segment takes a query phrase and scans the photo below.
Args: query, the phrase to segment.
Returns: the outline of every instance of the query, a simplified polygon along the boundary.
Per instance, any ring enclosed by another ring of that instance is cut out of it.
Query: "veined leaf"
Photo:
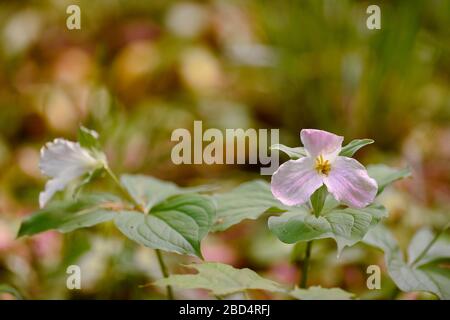
[[[115,219],[115,223],[117,227],[124,235],[140,244],[151,248],[201,257],[200,242],[208,233],[212,225],[215,215],[215,205],[211,197],[195,194],[186,194],[174,196],[160,203],[152,208],[148,214],[134,211],[123,211],[118,214]]]
[[[318,287],[311,287],[307,289],[301,289],[297,288],[291,290],[274,281],[261,277],[255,272],[247,268],[242,269],[238,269],[226,264],[208,262],[201,264],[193,264],[186,266],[196,270],[197,274],[192,274],[172,275],[154,282],[153,285],[162,286],[171,286],[182,289],[203,289],[211,291],[213,295],[224,296],[238,292],[250,290],[263,290],[271,292],[282,293],[289,295],[297,299],[308,300],[341,300],[352,299],[355,295],[338,288],[333,288],[329,289]]]
[[[265,290],[273,292],[286,292],[286,289],[276,282],[263,278],[253,271],[249,269],[237,269],[229,265],[218,263],[205,263],[201,264],[192,264],[187,266],[197,270],[198,274],[173,275],[156,281],[153,285],[164,286],[171,286],[182,289],[204,289],[209,290],[216,295],[221,296],[253,289]]]
[[[378,195],[382,192],[386,186],[396,181],[407,177],[411,175],[411,172],[409,168],[397,169],[386,166],[386,165],[379,164],[377,165],[371,165],[367,166],[368,175],[377,181],[378,187]]]
[[[275,199],[272,194],[268,183],[262,180],[254,180],[256,181],[247,182],[242,184],[228,193],[225,193],[214,195],[217,205],[217,210],[216,221],[211,231],[223,231],[245,219],[258,219],[262,214],[271,209],[278,211],[282,211],[286,208],[282,203]]]
[[[41,209],[24,219],[21,225],[18,233],[18,237],[35,234],[49,230],[54,229],[64,233],[72,231],[80,228],[89,227],[107,221],[112,220],[117,213],[116,210],[125,207],[118,198],[108,194],[98,194],[80,198],[76,200],[64,201],[55,201],[45,208]]]
[[[305,289],[296,288],[289,293],[292,297],[297,299],[304,300],[352,300],[355,296],[354,294],[346,291],[339,288],[323,288],[319,286],[313,286]]]
[[[371,226],[377,224],[381,218],[387,216],[387,212],[384,207],[376,205],[371,205],[365,208],[361,209],[344,208],[346,209],[334,209],[324,213],[318,217],[312,215],[307,208],[298,207],[277,217],[270,217],[268,222],[269,228],[282,242],[289,243],[295,243],[299,241],[307,241],[326,238],[332,238],[336,240],[338,247],[338,256],[345,246],[352,246],[363,238]]]
[[[174,183],[167,181],[160,180],[150,176],[140,175],[130,175],[126,174],[121,176],[121,182],[136,202],[141,205],[145,212],[149,212],[152,207],[162,201],[172,196],[181,194],[198,192],[202,191],[206,191],[206,186],[187,188],[183,188],[178,186]]]
[[[449,269],[439,267],[438,260],[450,258],[449,251],[450,243],[447,237],[441,237],[432,243],[434,236],[430,239],[429,232],[425,229],[419,231],[412,240],[408,250],[409,255],[407,264],[405,261],[402,252],[396,240],[390,232],[381,225],[370,230],[364,238],[364,242],[380,249],[384,251],[386,265],[390,276],[400,290],[407,292],[416,291],[425,291],[433,293],[442,299],[450,299],[450,273]],[[423,251],[427,248],[428,252]],[[430,242],[421,242],[430,240]]]
[[[374,140],[370,139],[357,139],[353,140],[341,149],[340,156],[351,157],[360,149],[366,145],[374,143]]]
[[[271,150],[277,150],[281,151],[285,153],[292,159],[297,159],[303,157],[305,157],[307,154],[304,148],[302,147],[296,147],[294,148],[288,147],[282,144],[275,144],[270,147]]]

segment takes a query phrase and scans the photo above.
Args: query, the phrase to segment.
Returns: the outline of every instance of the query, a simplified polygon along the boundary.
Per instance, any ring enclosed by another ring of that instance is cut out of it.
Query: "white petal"
[[[378,187],[376,181],[369,176],[364,166],[354,159],[346,157],[338,156],[332,165],[328,176],[324,178],[324,182],[328,190],[335,198],[337,200],[351,207],[357,208],[361,208],[366,206],[373,202],[377,192]]]
[[[88,151],[84,149],[77,143],[61,139],[55,139],[54,141],[45,145],[41,150],[40,168],[43,174],[50,177],[56,177],[66,170],[79,170],[81,167],[88,171],[98,165],[98,160],[91,156]]]
[[[100,166],[101,162],[90,155],[88,151],[84,149],[77,143],[61,139],[56,139],[54,142],[46,144],[41,150],[40,168],[43,174],[53,178],[46,183],[45,189],[39,196],[40,207],[42,208],[56,192],[64,189],[66,185],[84,174],[89,172]]]
[[[42,191],[39,195],[39,202],[40,208],[43,208],[56,192],[63,190],[68,183],[71,182],[60,178],[55,178],[50,180],[46,183],[44,191]]]
[[[307,202],[312,194],[323,184],[321,177],[314,168],[313,160],[309,157],[305,157],[300,159],[288,161],[281,165],[276,172],[272,175],[271,188],[273,195],[284,204],[292,206]]]
[[[306,150],[310,156],[314,158],[322,154],[325,160],[329,160],[332,162],[339,153],[340,152],[343,140],[343,137],[334,134],[326,131],[313,129],[303,129],[300,134],[302,142]]]

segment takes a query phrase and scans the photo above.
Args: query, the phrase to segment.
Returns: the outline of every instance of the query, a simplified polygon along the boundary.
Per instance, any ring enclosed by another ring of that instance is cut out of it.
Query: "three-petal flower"
[[[291,206],[306,203],[314,192],[324,184],[337,201],[355,208],[362,208],[372,203],[377,193],[378,187],[376,181],[369,176],[364,166],[354,159],[347,157],[339,156],[342,147],[343,137],[325,131],[312,129],[303,129],[300,134],[307,156],[296,160],[290,160],[281,165],[272,177],[271,187],[273,195],[283,203]]]

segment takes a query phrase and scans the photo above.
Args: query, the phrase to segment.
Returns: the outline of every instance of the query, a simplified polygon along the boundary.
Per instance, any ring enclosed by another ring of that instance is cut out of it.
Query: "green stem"
[[[161,251],[158,249],[155,250],[157,256],[160,267],[163,274],[164,278],[167,278],[169,275],[168,270],[164,262]],[[172,288],[170,285],[166,287],[167,289],[167,295],[169,300],[174,300],[174,297]]]
[[[122,185],[117,177],[111,169],[107,166],[104,167],[106,171],[115,183],[126,198],[136,206],[136,208],[141,208],[141,205],[131,196],[126,188]],[[159,265],[164,277],[167,278],[169,275],[168,270],[164,262],[161,251],[159,249],[155,249],[158,260]],[[167,286],[167,295],[170,300],[174,300],[173,292],[171,286]]]
[[[137,207],[140,207],[140,203],[139,205],[136,201],[123,186],[120,181],[111,169],[107,166],[104,167],[105,170],[114,182],[121,192],[126,199],[132,203]]]
[[[424,249],[411,264],[411,266],[413,266],[419,262],[426,254],[438,239],[442,234],[443,233],[449,228],[450,224],[450,223],[446,223],[448,224],[435,235],[435,236],[428,244]]]
[[[308,272],[310,261],[311,250],[313,242],[312,240],[307,242],[306,250],[305,255],[303,262],[302,274],[301,279],[299,284],[300,288],[306,288],[308,276]]]

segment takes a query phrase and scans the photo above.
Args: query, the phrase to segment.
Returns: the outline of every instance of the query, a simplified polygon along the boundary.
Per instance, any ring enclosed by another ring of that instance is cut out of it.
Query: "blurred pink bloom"
[[[48,231],[37,235],[33,237],[33,251],[39,258],[44,259],[50,259],[48,260],[56,259],[60,255],[62,246],[62,238],[61,234],[52,231]]]
[[[235,264],[237,260],[237,257],[233,249],[229,246],[225,244],[221,244],[217,242],[206,242],[203,247],[203,254],[205,261],[214,262],[218,262],[228,264]]]
[[[0,251],[6,250],[10,248],[13,244],[15,238],[14,234],[10,228],[5,224],[0,221]]]
[[[296,205],[306,203],[314,192],[324,184],[337,201],[344,203],[350,207],[361,208],[373,202],[378,188],[376,181],[369,176],[364,166],[354,159],[347,157],[339,156],[341,149],[343,137],[324,131],[312,129],[305,129],[301,131],[301,140],[308,156],[295,160],[290,160],[280,166],[272,177],[271,187],[273,195],[283,203],[287,205]]]

